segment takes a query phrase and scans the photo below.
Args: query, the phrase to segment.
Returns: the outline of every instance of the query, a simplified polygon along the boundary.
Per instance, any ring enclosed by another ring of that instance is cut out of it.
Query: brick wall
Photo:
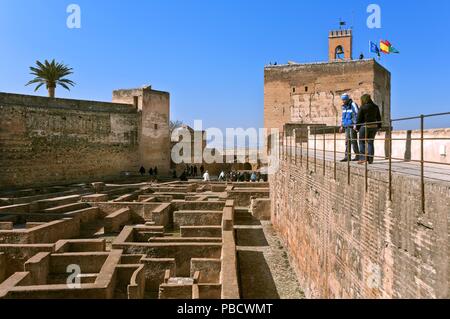
[[[317,173],[312,172],[313,163],[309,169],[283,161],[279,172],[271,177],[272,221],[286,243],[300,281],[308,297],[333,298],[450,298],[449,228],[450,208],[450,185],[431,182],[426,182],[426,214],[421,212],[420,179],[403,175],[393,175],[393,201],[388,200],[388,175],[383,172],[370,172],[367,193],[365,189],[364,169],[354,168],[348,186],[346,165],[338,165],[336,182],[331,163],[327,163],[325,177],[321,164],[317,164]]]
[[[62,99],[54,99],[32,96],[0,93],[0,188],[21,187],[86,181],[113,176],[118,177],[122,171],[139,171],[138,139],[139,114],[134,106],[122,104]]]

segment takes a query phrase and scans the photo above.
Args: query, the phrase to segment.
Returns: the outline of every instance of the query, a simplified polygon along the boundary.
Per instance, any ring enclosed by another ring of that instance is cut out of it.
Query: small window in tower
[[[154,124],[154,130],[158,130],[158,124]]]
[[[294,94],[296,92],[296,88],[295,87],[292,89]]]
[[[342,60],[344,59],[345,51],[344,53],[344,48],[340,45],[336,47],[335,52],[335,59],[338,60]]]
[[[305,92],[308,92],[308,86],[305,86]]]

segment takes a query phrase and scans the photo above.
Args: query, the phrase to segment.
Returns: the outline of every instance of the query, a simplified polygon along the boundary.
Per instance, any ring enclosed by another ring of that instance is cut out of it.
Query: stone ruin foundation
[[[275,290],[261,286],[260,296],[251,287],[261,282],[261,278],[251,274],[240,275],[239,249],[237,240],[241,239],[248,254],[248,246],[260,247],[260,243],[252,244],[251,240],[261,238],[262,226],[256,236],[252,236],[260,220],[270,220],[269,184],[265,183],[206,183],[195,181],[184,182],[124,184],[120,185],[97,183],[6,192],[0,195],[0,298],[15,299],[79,298],[102,299],[229,299],[261,297],[281,297]],[[273,288],[273,279],[270,274],[261,273]],[[244,220],[243,225],[237,225],[236,218]],[[276,292],[271,295],[264,295],[266,291]]]

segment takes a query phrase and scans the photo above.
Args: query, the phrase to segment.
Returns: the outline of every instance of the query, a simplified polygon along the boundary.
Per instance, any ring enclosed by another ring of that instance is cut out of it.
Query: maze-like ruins
[[[1,193],[0,198],[0,298],[15,299],[77,298],[92,299],[234,299],[242,297],[240,293],[234,217],[239,215],[254,220],[271,219],[268,183],[206,183],[195,181],[186,182],[113,184],[97,183],[34,189]]]

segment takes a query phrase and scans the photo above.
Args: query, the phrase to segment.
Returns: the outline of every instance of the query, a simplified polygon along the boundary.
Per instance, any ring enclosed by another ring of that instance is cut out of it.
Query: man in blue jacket
[[[346,138],[346,152],[345,158],[340,162],[346,162],[351,161],[351,148],[352,146],[356,157],[352,161],[359,161],[359,152],[357,126],[357,121],[358,117],[359,109],[358,105],[353,101],[347,93],[340,96],[343,102],[342,111],[342,122],[340,130],[341,133],[345,132]]]

